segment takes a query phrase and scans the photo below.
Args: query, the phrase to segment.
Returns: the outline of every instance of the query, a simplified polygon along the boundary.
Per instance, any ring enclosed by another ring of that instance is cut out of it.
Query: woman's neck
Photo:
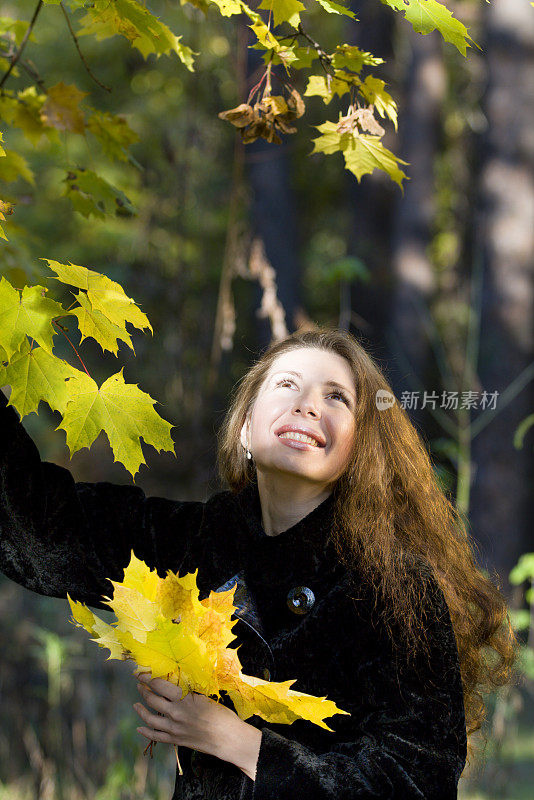
[[[287,481],[285,477],[274,482],[258,473],[257,478],[258,491],[260,499],[263,529],[268,536],[275,536],[292,527],[309,514],[332,493],[332,486],[321,487],[317,484]]]

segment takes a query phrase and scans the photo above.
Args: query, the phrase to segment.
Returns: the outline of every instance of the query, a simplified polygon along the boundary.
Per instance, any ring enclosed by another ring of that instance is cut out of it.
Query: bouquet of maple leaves
[[[111,650],[108,659],[133,659],[141,672],[150,671],[153,678],[162,677],[180,687],[184,697],[191,691],[218,698],[222,689],[229,695],[239,717],[244,720],[255,714],[269,722],[290,724],[297,719],[304,719],[332,731],[323,719],[337,713],[349,715],[332,701],[290,689],[296,679],[279,682],[272,682],[242,673],[237,649],[228,646],[236,637],[231,630],[237,621],[230,618],[236,608],[233,603],[236,586],[226,591],[211,591],[207,598],[200,600],[197,584],[198,569],[181,577],[169,570],[164,580],[132,552],[129,565],[125,568],[123,582],[110,581],[114,588],[113,597],[104,596],[105,603],[114,611],[118,621],[109,625],[94,614],[85,604],[75,601],[67,593],[74,624],[87,630],[99,646]]]

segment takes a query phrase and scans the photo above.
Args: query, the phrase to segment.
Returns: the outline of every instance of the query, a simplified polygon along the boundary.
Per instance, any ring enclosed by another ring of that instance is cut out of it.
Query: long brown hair
[[[420,577],[430,573],[440,586],[448,606],[457,642],[463,689],[468,747],[467,762],[474,751],[469,735],[480,729],[486,716],[483,694],[511,682],[512,670],[516,662],[519,644],[511,624],[506,601],[500,590],[498,575],[494,582],[483,574],[474,557],[474,543],[467,532],[466,524],[437,481],[427,449],[404,409],[396,401],[384,411],[377,408],[376,393],[381,389],[394,395],[379,367],[352,334],[338,328],[325,326],[294,333],[271,344],[235,386],[231,403],[218,434],[218,466],[220,476],[235,493],[255,478],[255,467],[240,444],[240,431],[274,360],[282,353],[301,347],[319,348],[345,357],[352,371],[356,396],[355,439],[345,472],[338,478],[335,488],[333,539],[340,561],[350,569],[357,565],[357,570],[382,600],[383,618],[393,642],[392,627],[414,653],[425,640],[422,611],[427,583]]]

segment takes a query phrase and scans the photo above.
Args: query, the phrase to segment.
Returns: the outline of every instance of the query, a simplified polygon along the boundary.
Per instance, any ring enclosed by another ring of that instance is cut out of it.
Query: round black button
[[[301,615],[307,613],[313,606],[315,602],[314,592],[309,588],[305,586],[298,586],[291,589],[287,597],[287,603],[288,607],[293,613]]]

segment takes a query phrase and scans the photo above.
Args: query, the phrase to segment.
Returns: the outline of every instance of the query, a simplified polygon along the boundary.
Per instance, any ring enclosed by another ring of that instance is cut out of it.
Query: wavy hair
[[[469,735],[480,729],[487,715],[483,695],[510,682],[516,662],[519,644],[511,624],[506,601],[501,593],[499,580],[486,577],[475,561],[474,546],[462,518],[437,481],[427,449],[404,409],[395,401],[386,411],[377,409],[376,394],[381,389],[394,395],[380,368],[352,334],[334,327],[322,326],[312,330],[299,331],[271,344],[236,384],[226,416],[218,433],[217,463],[220,476],[235,493],[255,479],[255,464],[246,458],[239,434],[270,368],[278,355],[297,348],[319,348],[342,356],[351,367],[356,395],[355,438],[345,472],[336,480],[332,537],[340,561],[358,573],[374,591],[376,610],[378,598],[386,627],[394,644],[399,636],[414,655],[425,640],[423,607],[428,581],[420,578],[430,574],[440,586],[447,603],[457,643],[463,691],[468,746],[467,763],[475,750]]]

